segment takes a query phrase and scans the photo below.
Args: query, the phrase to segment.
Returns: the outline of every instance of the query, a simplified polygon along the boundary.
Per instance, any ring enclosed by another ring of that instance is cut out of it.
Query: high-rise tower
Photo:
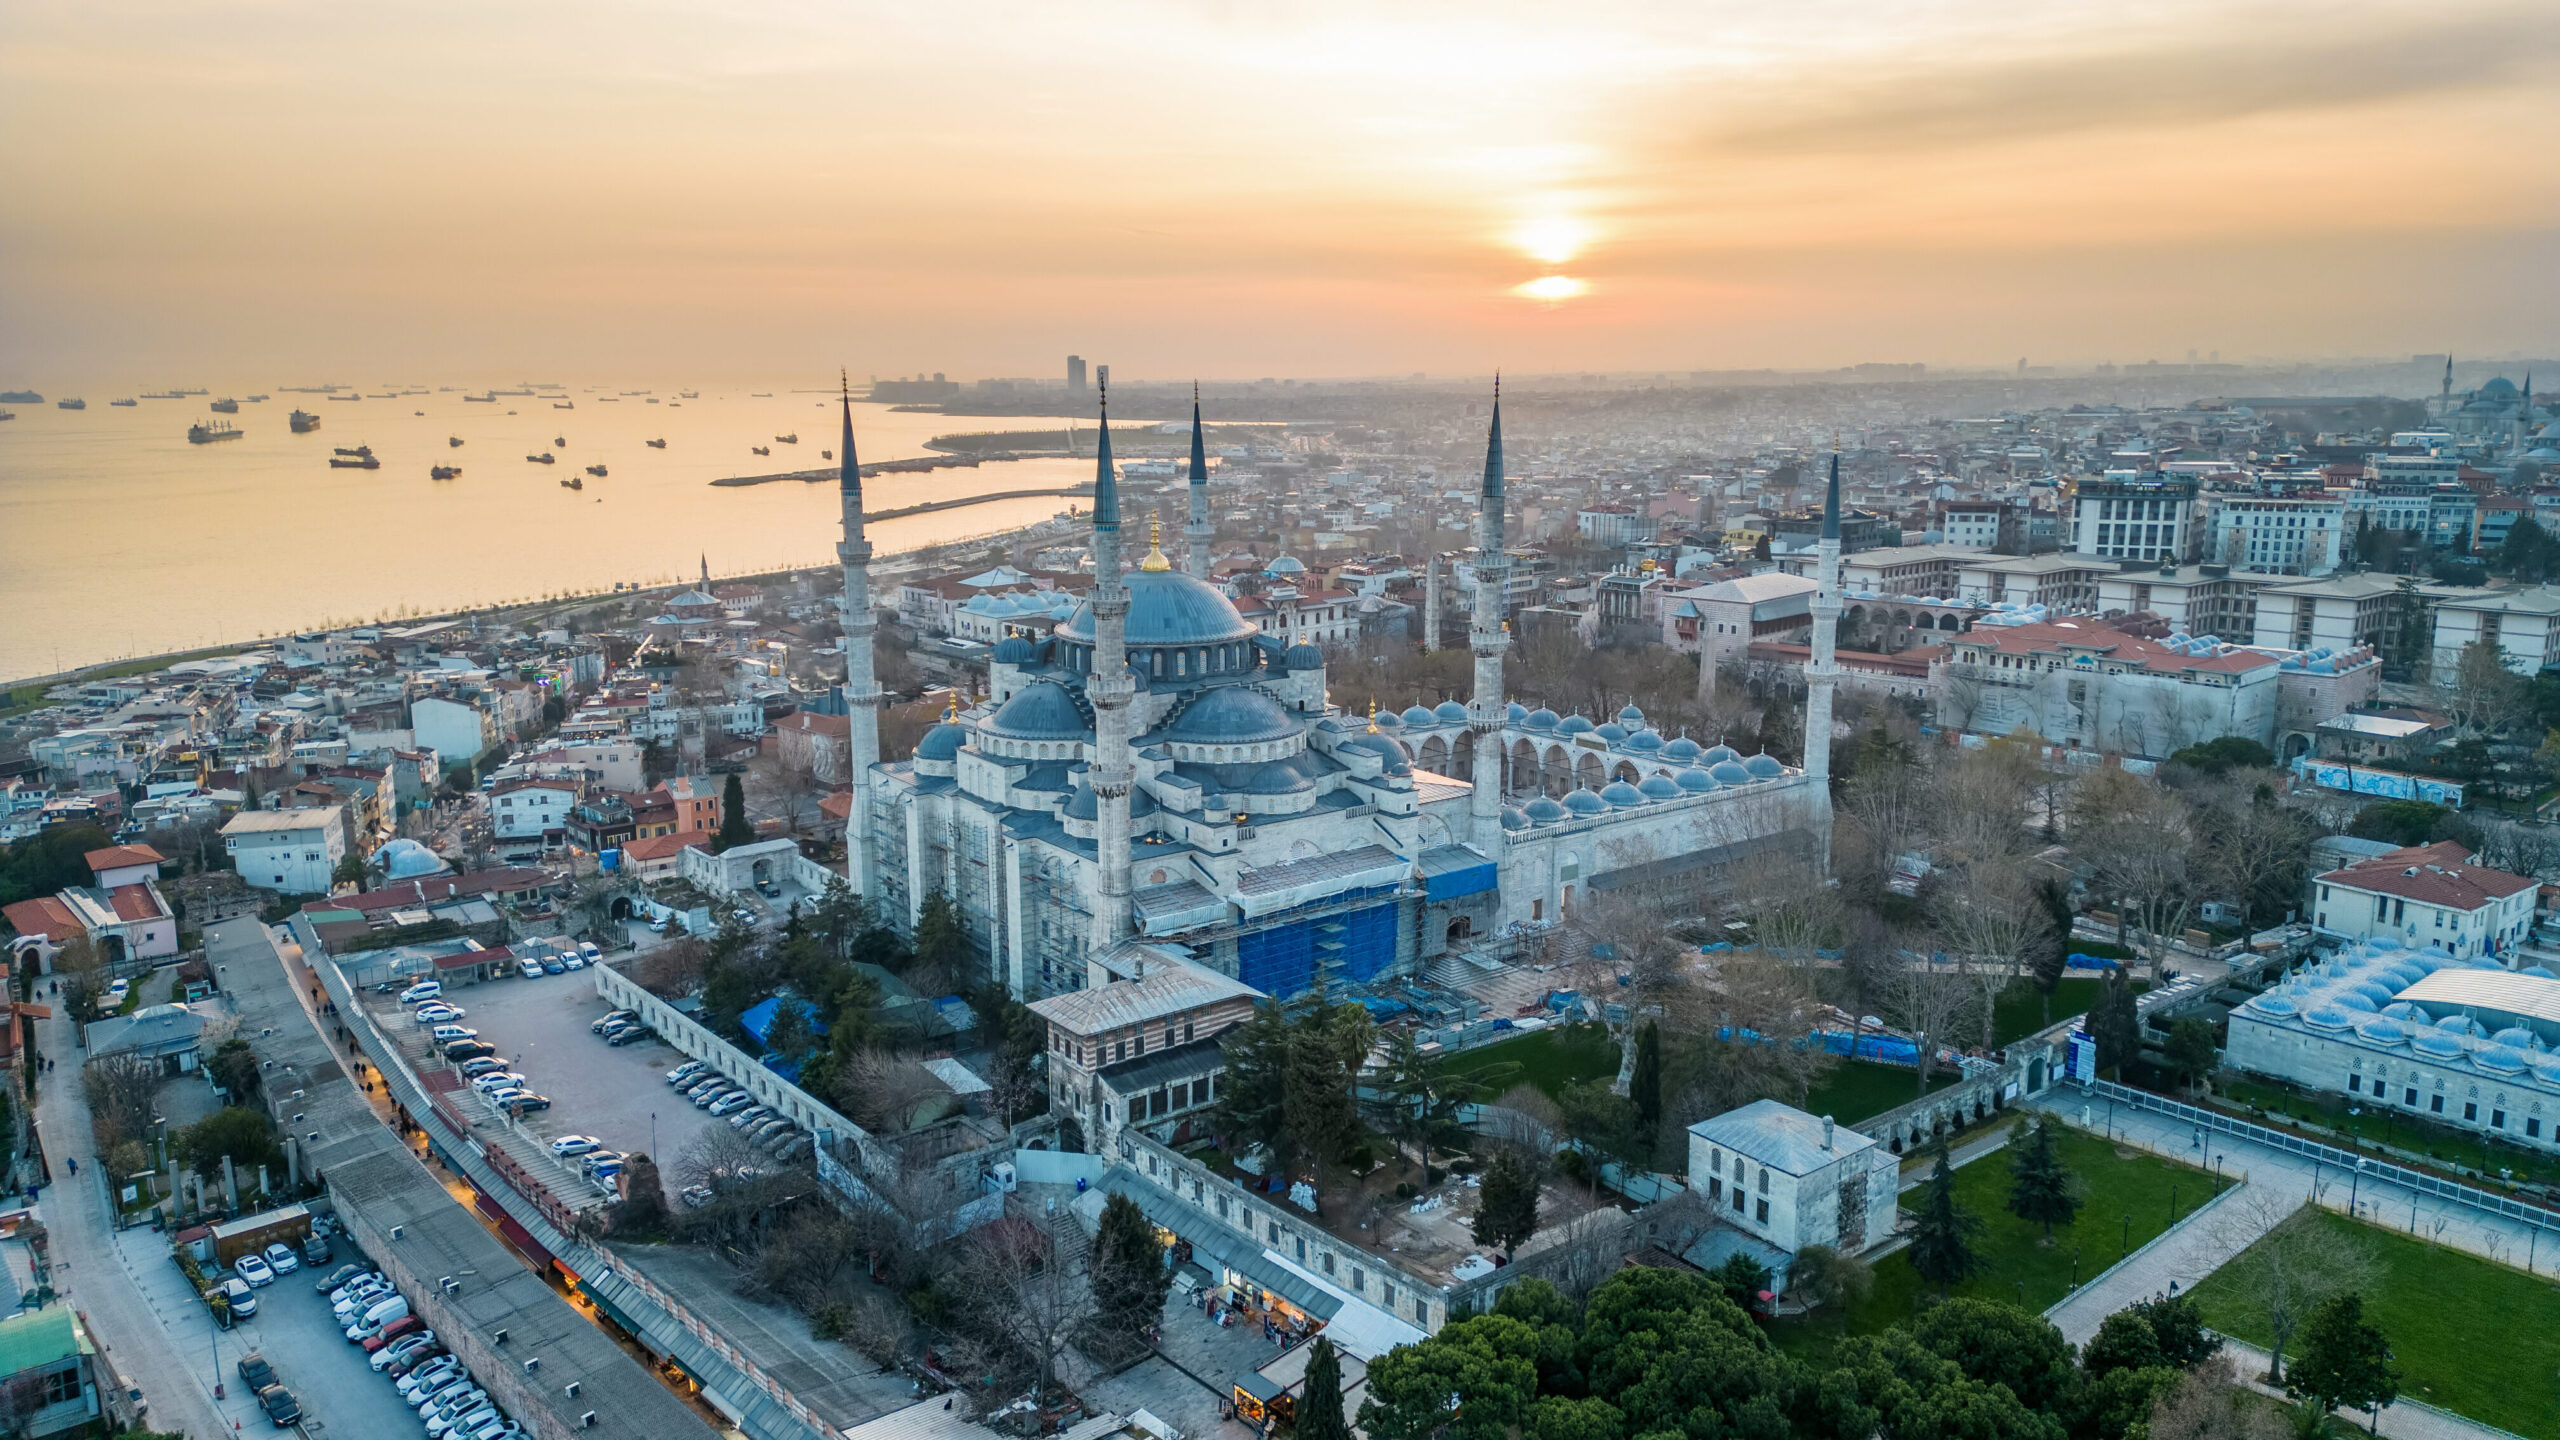
[[[860,473],[850,412],[849,381],[840,375],[842,418],[840,488],[842,539],[837,548],[843,572],[842,624],[846,671],[844,694],[849,720],[849,755],[853,792],[847,832],[848,883],[855,893],[870,901],[878,899],[869,789],[873,770],[880,760],[878,713],[880,694],[875,675],[874,640],[878,623],[869,599],[868,566],[874,552],[865,535]]]
[[[1476,847],[1499,861],[1504,839],[1501,822],[1503,756],[1498,733],[1504,721],[1503,655],[1510,641],[1504,621],[1506,601],[1505,488],[1499,386],[1497,377],[1481,491],[1473,616],[1469,634],[1474,670],[1469,719],[1474,738],[1470,838]]]
[[[1834,692],[1837,678],[1836,651],[1837,626],[1843,606],[1840,590],[1840,528],[1841,500],[1837,443],[1830,458],[1823,525],[1818,547],[1817,589],[1809,604],[1812,620],[1811,654],[1806,673],[1808,692],[1804,719],[1803,770],[1808,782],[1809,800],[1816,808],[1815,833],[1822,848],[1819,863],[1828,866],[1831,823],[1831,809],[1828,780]]]
[[[1206,582],[1210,579],[1211,553],[1214,531],[1209,516],[1208,480],[1199,396],[1195,382],[1188,489],[1188,522],[1185,527],[1190,574]]]
[[[1109,434],[1106,382],[1101,384],[1091,551],[1096,571],[1090,603],[1095,629],[1093,668],[1084,688],[1095,715],[1096,756],[1087,774],[1098,808],[1097,841],[1099,884],[1092,920],[1092,947],[1097,954],[1114,944],[1126,933],[1130,902],[1130,795],[1135,772],[1130,747],[1131,705],[1136,686],[1126,663],[1126,624],[1131,601],[1122,575],[1120,551],[1120,510]]]

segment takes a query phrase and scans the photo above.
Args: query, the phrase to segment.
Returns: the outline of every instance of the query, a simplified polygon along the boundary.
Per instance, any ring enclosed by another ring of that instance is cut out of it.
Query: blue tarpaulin
[[[2074,952],[2066,956],[2067,967],[2073,969],[2096,970],[2113,970],[2120,967],[2121,961]]]

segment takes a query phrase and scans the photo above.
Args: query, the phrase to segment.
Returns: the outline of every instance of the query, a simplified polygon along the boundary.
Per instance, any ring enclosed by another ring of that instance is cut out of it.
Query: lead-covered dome
[[[1729,761],[1738,762],[1741,758],[1740,753],[1727,745],[1719,744],[1708,749],[1702,757],[1703,762],[1711,766]]]
[[[1772,756],[1763,753],[1756,754],[1743,762],[1745,769],[1755,778],[1776,778],[1784,775],[1784,765]]]
[[[1648,798],[1658,800],[1679,798],[1682,792],[1678,784],[1670,777],[1658,773],[1645,779],[1637,788]]]
[[[1453,699],[1443,701],[1431,712],[1438,723],[1458,724],[1468,723],[1469,717],[1466,705]],[[1509,708],[1516,709],[1520,708],[1515,705]]]
[[[1248,744],[1283,740],[1301,733],[1299,724],[1277,703],[1259,691],[1243,685],[1226,685],[1207,690],[1181,711],[1163,733],[1170,740],[1191,744]]]
[[[1609,807],[1600,794],[1588,789],[1577,789],[1566,796],[1563,802],[1567,810],[1578,816],[1604,814]]]
[[[1404,725],[1417,727],[1437,724],[1437,718],[1432,710],[1418,704],[1409,707],[1401,713],[1401,720]],[[1386,712],[1381,712],[1382,718]]]
[[[1533,799],[1523,808],[1523,812],[1533,823],[1542,824],[1552,823],[1569,818],[1570,812],[1561,804],[1553,798],[1542,795]]]
[[[1009,636],[997,643],[992,652],[991,658],[994,663],[1014,665],[1031,665],[1039,662],[1039,647],[1028,638],[1017,634]]]
[[[387,878],[395,881],[439,874],[448,869],[447,863],[431,849],[415,839],[401,837],[386,843],[378,853],[379,862]]]
[[[1623,781],[1616,781],[1606,786],[1600,793],[1602,799],[1612,806],[1618,808],[1632,808],[1644,803],[1646,797],[1636,787]]]
[[[1701,747],[1693,740],[1683,736],[1671,740],[1664,744],[1662,750],[1663,759],[1688,763],[1696,760],[1701,756]]]
[[[1003,704],[985,724],[990,733],[1007,738],[1033,740],[1084,739],[1090,736],[1083,714],[1068,691],[1055,681],[1041,680],[1027,686]]]
[[[965,742],[966,733],[963,727],[955,723],[943,722],[933,726],[918,744],[915,754],[917,760],[936,762],[954,762]]]
[[[1126,621],[1126,643],[1132,647],[1229,643],[1254,639],[1261,628],[1241,615],[1227,596],[1206,582],[1179,570],[1135,570],[1123,574],[1131,603]],[[1056,633],[1065,639],[1090,644],[1096,637],[1090,601],[1080,605]]]
[[[1288,647],[1283,654],[1282,663],[1284,668],[1291,671],[1309,671],[1323,668],[1324,660],[1322,652],[1312,644],[1299,643]]]

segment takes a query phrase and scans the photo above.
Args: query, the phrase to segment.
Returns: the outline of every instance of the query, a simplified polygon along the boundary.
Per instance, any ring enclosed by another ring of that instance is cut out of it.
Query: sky
[[[1875,361],[1994,365],[2548,351],[2560,313],[2560,31],[2540,4],[2231,0],[1525,3],[1514,0],[1085,0],[1077,5],[804,3],[195,3],[14,0],[0,60],[0,386],[78,375],[382,381],[482,376],[666,379],[814,374],[1056,375],[1072,350],[1133,376],[1226,378],[1829,366]]]

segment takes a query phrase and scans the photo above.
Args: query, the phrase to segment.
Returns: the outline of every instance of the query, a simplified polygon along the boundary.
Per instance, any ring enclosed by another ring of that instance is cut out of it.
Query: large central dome
[[[1249,641],[1260,634],[1260,626],[1243,618],[1225,595],[1204,581],[1178,570],[1134,570],[1122,576],[1131,598],[1124,642],[1131,647],[1187,646]],[[1056,633],[1067,640],[1091,645],[1096,637],[1091,605],[1083,603]]]

